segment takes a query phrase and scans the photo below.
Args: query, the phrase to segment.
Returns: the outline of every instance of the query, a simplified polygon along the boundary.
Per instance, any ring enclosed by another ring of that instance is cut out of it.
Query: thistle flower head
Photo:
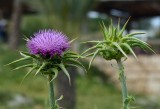
[[[62,53],[68,49],[70,47],[68,39],[63,33],[53,30],[49,29],[50,30],[40,30],[39,32],[35,33],[31,39],[27,41],[27,46],[31,54],[35,54],[33,55],[39,54],[43,56],[49,56],[51,57],[55,55],[62,55]]]
[[[8,65],[23,61],[28,60],[33,60],[33,63],[29,64],[22,65],[14,69],[15,70],[28,67],[31,67],[31,70],[25,75],[24,79],[31,73],[35,71],[36,69],[35,76],[41,72],[41,74],[48,75],[53,75],[52,81],[53,80],[57,77],[57,76],[60,70],[62,70],[68,78],[70,83],[70,76],[66,68],[71,66],[74,67],[80,67],[85,69],[84,66],[77,60],[82,56],[69,50],[70,46],[70,42],[71,43],[75,40],[68,41],[68,38],[62,33],[54,30],[48,29],[50,30],[40,30],[39,32],[35,33],[31,39],[26,38],[27,42],[27,46],[30,52],[31,53],[21,52],[20,53],[23,58],[21,58],[8,64]]]
[[[133,36],[139,34],[145,34],[143,33],[133,33],[124,35],[123,33],[129,20],[129,18],[126,23],[124,25],[122,29],[120,29],[120,24],[119,26],[120,20],[117,27],[114,27],[111,20],[111,23],[107,29],[103,22],[100,25],[102,29],[104,38],[102,41],[89,41],[85,43],[94,43],[96,44],[92,47],[83,52],[82,54],[84,54],[92,50],[96,50],[95,51],[85,56],[92,56],[92,58],[90,62],[89,67],[94,59],[98,54],[102,56],[107,60],[111,60],[113,59],[117,60],[123,58],[121,57],[126,57],[127,59],[127,55],[130,53],[132,53],[136,59],[136,55],[132,49],[133,47],[137,46],[143,49],[145,49],[154,52],[151,48],[146,42],[143,41]]]

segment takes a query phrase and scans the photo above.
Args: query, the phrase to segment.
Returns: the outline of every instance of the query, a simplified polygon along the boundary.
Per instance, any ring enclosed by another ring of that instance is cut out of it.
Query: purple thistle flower
[[[67,36],[65,35],[61,32],[49,29],[47,30],[40,30],[39,32],[35,33],[31,39],[27,41],[27,46],[31,54],[40,54],[44,56],[49,56],[51,57],[57,54],[58,56],[62,55],[62,53],[68,49],[69,49],[70,46]]]

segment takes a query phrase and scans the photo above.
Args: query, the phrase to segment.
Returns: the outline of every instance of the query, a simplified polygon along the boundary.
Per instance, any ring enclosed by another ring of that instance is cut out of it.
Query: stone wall
[[[140,56],[138,56],[138,60],[136,60],[133,56],[129,56],[129,57],[125,62],[124,60],[125,72],[127,77],[127,81],[128,89],[133,92],[147,94],[155,95],[159,95],[160,89],[160,58],[159,56],[151,55],[153,56],[142,55]],[[118,71],[117,73],[118,68],[116,62],[114,61],[106,61],[100,57],[96,57],[96,58],[93,63],[93,65],[97,66],[98,68],[108,76],[110,76],[112,83],[113,81],[116,85],[116,86],[120,87],[119,81],[118,78]]]

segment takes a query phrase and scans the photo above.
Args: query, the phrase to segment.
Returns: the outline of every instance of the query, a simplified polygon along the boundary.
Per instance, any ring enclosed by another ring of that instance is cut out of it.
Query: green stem
[[[49,89],[49,100],[51,109],[55,109],[55,105],[54,92],[54,85],[52,80],[51,82],[52,78],[52,75],[50,74],[48,75]]]
[[[124,102],[127,100],[128,96],[128,94],[126,82],[126,78],[124,74],[124,67],[122,62],[120,58],[119,60],[116,60],[118,65],[119,71],[119,77],[121,84],[122,90],[123,104],[123,109],[130,109],[129,106],[129,104]]]

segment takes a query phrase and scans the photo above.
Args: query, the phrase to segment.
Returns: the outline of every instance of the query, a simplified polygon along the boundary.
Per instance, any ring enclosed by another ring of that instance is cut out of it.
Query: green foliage
[[[26,3],[30,4],[31,7],[35,10],[41,15],[45,16],[46,24],[53,28],[53,27],[64,32],[69,36],[73,38],[73,37],[77,37],[77,33],[80,33],[80,28],[83,23],[83,19],[84,21],[86,17],[86,14],[90,9],[93,4],[94,0],[35,0],[29,1],[31,0],[25,0]]]
[[[0,109],[11,109],[7,106],[7,102],[10,101],[15,94],[22,94],[32,99],[33,101],[33,105],[26,105],[15,108],[12,107],[12,109],[35,109],[36,108],[47,109],[45,105],[48,104],[47,97],[48,99],[48,92],[47,88],[46,81],[43,75],[42,75],[37,78],[33,78],[33,74],[30,75],[30,78],[26,78],[26,79],[20,87],[20,83],[25,74],[29,69],[27,68],[11,71],[16,66],[18,66],[22,64],[26,64],[29,62],[23,62],[14,64],[7,66],[3,66],[6,64],[10,62],[15,59],[20,58],[20,54],[19,56],[17,53],[10,50],[7,50],[0,48],[1,53],[0,56],[0,86]],[[121,105],[121,100],[120,102],[121,96],[121,92],[112,86],[114,85],[106,84],[102,84],[102,83],[97,76],[92,77],[92,76],[89,77],[93,79],[89,79],[88,77],[89,76],[85,77],[78,76],[76,81],[76,85],[77,101],[76,109],[96,109],[94,108],[101,109],[118,109]],[[160,103],[159,99],[155,102],[153,102],[149,101],[147,97],[142,96],[138,95],[136,98],[138,107],[137,109],[159,109]],[[99,73],[97,70],[92,69],[92,66],[90,72],[86,75],[93,73]],[[143,103],[141,103],[141,99],[144,98]],[[141,98],[139,103],[139,98]],[[147,102],[144,104],[145,100]],[[8,57],[13,57],[11,58]]]
[[[19,66],[13,69],[16,70],[23,68],[29,68],[27,67],[33,68],[24,76],[24,80],[31,72],[32,74],[32,71],[36,70],[35,74],[33,75],[35,76],[39,74],[41,71],[41,74],[46,75],[50,74],[53,75],[54,75],[52,79],[53,81],[56,78],[59,71],[62,70],[67,77],[68,77],[69,81],[70,84],[70,76],[66,68],[66,67],[71,66],[73,66],[85,68],[77,59],[81,57],[81,56],[73,52],[69,51],[63,52],[65,53],[61,56],[58,56],[56,55],[51,58],[49,57],[42,57],[39,55],[34,55],[24,52],[21,51],[20,53],[23,58],[21,58],[6,65],[9,65],[23,61],[28,60],[28,59],[33,60],[33,63],[31,64],[27,64]]]
[[[38,29],[43,29],[46,28],[44,29],[51,28],[52,27],[53,28],[52,26],[48,25],[46,24],[48,24],[44,16],[42,15],[31,15],[29,16],[28,14],[27,16],[23,16],[22,22],[21,26],[23,35],[27,36],[31,36],[34,32],[40,30]]]
[[[130,96],[128,96],[128,92],[126,82],[126,78],[124,73],[124,69],[122,61],[122,59],[124,56],[127,60],[128,56],[126,56],[130,53],[132,53],[135,58],[137,59],[136,55],[132,49],[133,47],[137,46],[145,50],[147,50],[155,53],[148,44],[133,36],[139,34],[145,34],[143,33],[138,33],[128,34],[124,35],[124,32],[128,22],[129,22],[129,18],[121,29],[120,28],[120,19],[116,28],[115,26],[114,26],[111,19],[111,23],[107,29],[105,25],[104,26],[104,22],[100,23],[100,27],[102,28],[103,36],[103,40],[101,41],[89,41],[84,43],[95,43],[95,45],[94,46],[89,48],[81,54],[83,55],[90,51],[94,51],[93,52],[86,55],[87,56],[92,56],[92,57],[89,64],[89,69],[93,61],[97,55],[101,55],[105,60],[112,60],[112,59],[116,60],[118,65],[119,71],[119,79],[121,83],[122,91],[122,100],[123,104],[121,109],[131,109],[130,102],[135,100],[134,99],[134,98]]]
[[[92,77],[92,79],[90,79],[87,77],[78,77],[77,82],[77,91],[78,95],[77,99],[77,104],[76,109],[108,109],[119,109],[119,108],[121,105],[120,98],[121,100],[121,93],[114,88],[111,84],[102,84],[101,81],[99,81],[98,77]],[[82,104],[84,105],[79,105]]]
[[[90,62],[89,67],[90,67],[92,62],[97,55],[101,55],[104,59],[108,60],[112,60],[113,59],[118,60],[124,57],[127,58],[129,57],[127,55],[131,52],[136,59],[136,56],[133,50],[131,49],[136,46],[137,46],[145,50],[148,50],[155,53],[148,44],[133,36],[139,34],[145,34],[143,33],[136,33],[128,34],[124,35],[124,32],[126,27],[129,20],[129,18],[121,29],[120,30],[120,24],[119,26],[120,20],[116,28],[111,22],[111,23],[107,29],[103,22],[100,25],[102,29],[103,34],[103,38],[105,38],[101,41],[89,41],[85,43],[92,43],[96,44],[92,47],[88,49],[82,53],[83,55],[92,50],[93,52],[85,56],[92,56],[92,58]],[[95,51],[93,51],[94,49]]]

